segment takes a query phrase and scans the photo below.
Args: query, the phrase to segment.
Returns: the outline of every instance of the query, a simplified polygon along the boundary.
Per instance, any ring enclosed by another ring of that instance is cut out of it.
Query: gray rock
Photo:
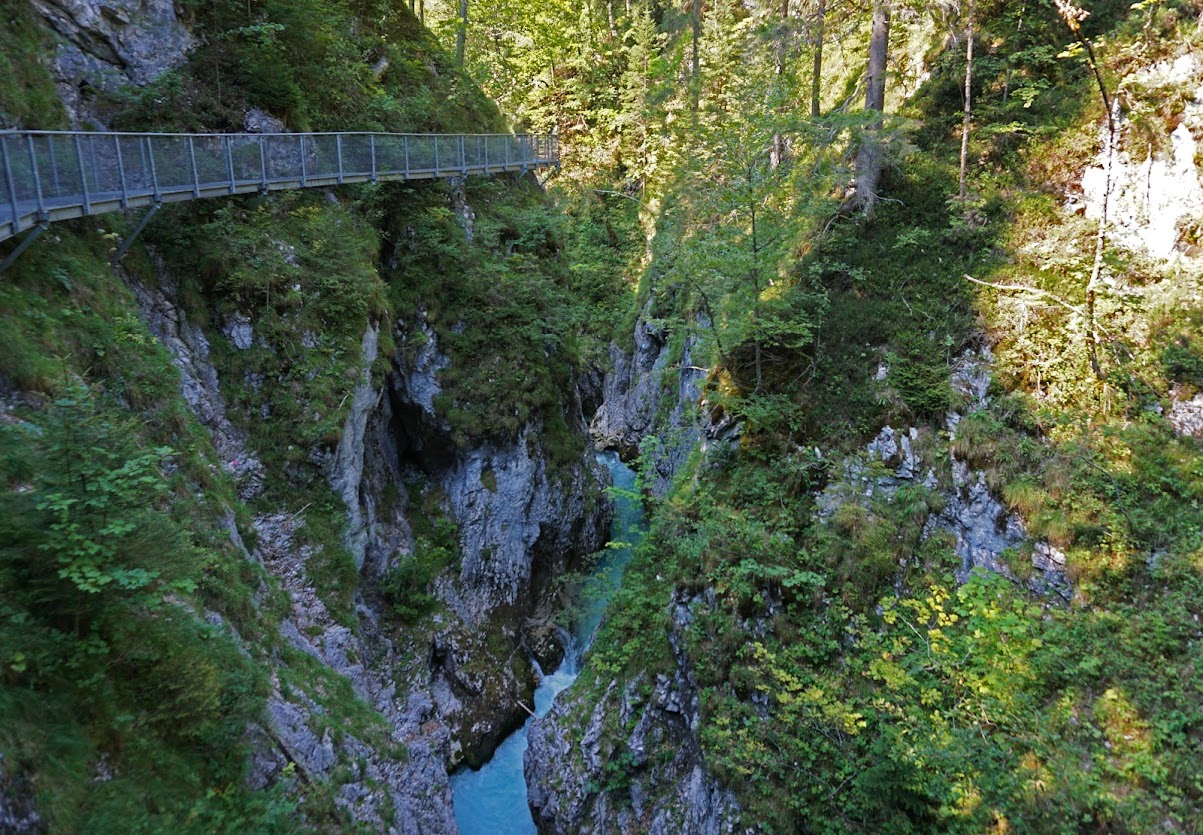
[[[1197,394],[1189,400],[1178,399],[1176,392],[1167,418],[1174,431],[1180,435],[1203,439],[1203,394]]]
[[[362,338],[361,353],[362,370],[351,398],[350,407],[338,445],[328,467],[328,476],[335,490],[343,500],[348,510],[348,522],[344,536],[347,547],[355,558],[357,567],[362,570],[365,560],[369,533],[360,493],[366,449],[365,439],[370,416],[380,399],[381,393],[373,387],[371,369],[378,352],[379,331],[377,326],[369,325]]]
[[[250,448],[247,434],[232,424],[228,418],[216,368],[211,362],[209,341],[202,329],[191,322],[177,304],[177,283],[159,259],[153,258],[158,274],[157,287],[148,287],[120,271],[136,300],[143,318],[152,334],[166,347],[181,378],[182,396],[201,423],[210,431],[223,468],[232,475],[243,499],[253,498],[262,492],[264,475],[262,464]]]
[[[700,717],[697,685],[684,645],[683,633],[692,620],[694,607],[714,605],[713,595],[691,597],[679,590],[669,605],[672,627],[669,635],[676,665],[671,673],[657,675],[649,700],[641,699],[644,680],[641,675],[621,688],[612,681],[598,702],[590,708],[573,689],[561,695],[547,715],[530,723],[524,766],[528,787],[528,800],[540,832],[697,833],[711,835],[736,831],[740,811],[733,797],[707,772],[696,733]],[[630,780],[627,788],[606,790],[605,765],[620,749],[629,755]],[[606,729],[616,727],[630,728],[616,748]],[[588,718],[578,743],[573,744],[574,730],[587,712]],[[672,751],[670,760],[661,754]]]
[[[913,427],[901,432],[887,425],[865,448],[869,461],[880,461],[893,469],[889,475],[873,475],[862,459],[851,458],[843,463],[839,477],[833,479],[816,499],[819,518],[830,518],[841,505],[850,502],[866,505],[877,497],[889,501],[901,485],[918,483],[942,493],[943,509],[929,518],[923,532],[925,539],[943,530],[953,536],[954,550],[961,562],[955,578],[963,584],[976,568],[1000,574],[1040,595],[1055,595],[1067,600],[1073,595],[1065,568],[1065,555],[1045,540],[1032,542],[1022,520],[989,491],[984,474],[973,470],[963,461],[952,460],[952,488],[941,490],[931,462],[923,462],[918,453],[919,430]],[[987,393],[990,381],[988,350],[965,353],[954,367],[951,384],[964,395],[967,412],[988,406]],[[1025,569],[1019,577],[1012,563],[1024,551],[1030,553],[1031,571]],[[953,435],[965,411],[949,413],[945,421]]]
[[[248,133],[256,133],[267,134],[288,132],[285,124],[279,119],[259,109],[252,109],[247,111],[244,117],[244,130]]]
[[[482,443],[471,449],[457,450],[448,424],[437,414],[433,401],[441,389],[436,375],[451,362],[439,348],[436,334],[419,320],[419,347],[412,362],[402,363],[391,391],[406,447],[401,454],[412,459],[446,493],[446,509],[459,526],[462,557],[458,583],[441,589],[448,603],[466,623],[480,624],[501,608],[530,612],[532,596],[539,579],[561,574],[574,558],[599,550],[607,537],[612,508],[599,497],[608,475],[591,454],[584,454],[576,463],[552,472],[539,439],[543,428],[537,420],[522,429],[514,441]],[[585,432],[578,404],[571,404],[569,419],[578,431]]]
[[[253,345],[254,333],[250,318],[246,314],[238,313],[231,317],[227,322],[223,332],[239,350],[247,350]]]
[[[651,493],[659,497],[667,493],[676,474],[703,437],[703,421],[697,416],[697,406],[707,371],[693,364],[697,341],[693,334],[686,335],[680,361],[670,369],[667,335],[650,317],[651,302],[637,320],[634,336],[634,351],[629,357],[613,343],[610,347],[611,371],[605,375],[601,404],[594,415],[589,428],[599,448],[615,449],[627,460],[642,454],[644,462],[643,475]],[[693,325],[703,331],[710,323],[700,314]],[[676,373],[675,385],[666,387],[663,378],[670,373]]]
[[[125,85],[144,86],[156,80],[169,70],[182,64],[195,41],[179,17],[174,0],[29,0],[33,7],[60,38],[52,64],[60,95],[76,123],[86,120],[98,122],[98,115],[91,110],[80,89],[89,86],[112,92]]]
[[[950,377],[951,388],[962,397],[962,404],[959,410],[960,414],[967,414],[986,408],[988,404],[988,392],[991,380],[990,366],[993,361],[993,356],[988,347],[964,352],[953,365]]]
[[[22,833],[38,833],[46,830],[40,815],[36,809],[34,788],[20,772],[10,771],[6,762],[4,754],[0,751],[0,832],[17,834]]]

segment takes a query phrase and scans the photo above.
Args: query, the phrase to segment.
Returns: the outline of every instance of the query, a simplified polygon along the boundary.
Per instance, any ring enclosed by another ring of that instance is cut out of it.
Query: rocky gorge
[[[0,127],[207,133],[450,135],[545,133],[562,155],[538,171],[437,170],[438,179],[343,184],[164,205],[143,220],[130,212],[62,220],[1,247],[0,348],[0,832],[752,833],[757,832],[1195,832],[1200,818],[1203,364],[1199,223],[1203,81],[1199,2],[1056,4],[720,4],[420,3],[375,0],[17,0],[0,11]]]

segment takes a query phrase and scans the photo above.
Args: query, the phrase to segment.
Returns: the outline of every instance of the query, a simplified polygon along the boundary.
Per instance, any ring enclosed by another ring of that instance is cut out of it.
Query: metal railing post
[[[485,135],[483,145],[484,143],[484,170],[485,174],[489,174],[489,162],[488,149],[489,137]]]
[[[268,189],[267,166],[267,159],[265,145],[265,137],[261,135],[258,139],[261,172],[260,187],[260,192],[266,192]]]
[[[370,181],[373,183],[377,182],[377,164],[376,155],[375,134],[369,134],[370,156]]]
[[[509,136],[505,136],[504,139],[504,155],[505,163],[504,170],[508,171],[510,164],[510,152],[511,140]]]
[[[96,155],[95,136],[88,136],[89,153],[93,176],[93,183],[97,191],[101,191],[100,184],[98,163]]]
[[[149,167],[153,196],[156,203],[161,201],[161,191],[157,176],[157,169],[154,156],[153,145],[153,138],[150,136],[146,136],[147,156]]]
[[[51,178],[56,198],[61,195],[60,181],[58,171],[57,161],[54,149],[54,136],[47,136],[47,141],[51,171]]]
[[[465,146],[465,137],[461,134],[459,137],[459,144],[460,166],[463,173],[465,176],[467,173],[467,168]]]
[[[15,177],[12,170],[7,139],[0,135],[0,154],[2,158],[6,183],[8,188],[12,211],[11,231],[14,236],[18,233],[19,203],[16,188]]]
[[[189,135],[187,143],[190,157],[190,162],[194,181],[193,186],[193,190],[194,198],[199,199],[200,194],[199,181],[199,174],[195,154],[194,140],[193,136]]]
[[[404,134],[403,139],[404,165],[404,176],[405,180],[409,180],[410,176],[409,141],[409,136]]]
[[[33,180],[36,190],[38,213],[39,220],[44,221],[47,216],[44,197],[41,186],[40,177],[37,161],[36,152],[32,135],[27,135],[27,145],[31,163]]]
[[[435,176],[438,177],[440,172],[439,171],[438,137],[438,135],[434,135],[434,162]]]
[[[299,137],[300,157],[301,179],[301,187],[307,187],[307,171],[305,155],[305,135],[300,133]]]
[[[91,210],[89,190],[87,184],[87,175],[85,170],[81,139],[78,134],[74,136],[74,143],[80,175],[80,182],[83,201],[83,211],[85,215],[91,214]]]
[[[336,142],[336,151],[338,171],[338,183],[341,184],[344,182],[344,167],[342,149],[342,134],[340,133],[335,134]]]
[[[120,146],[120,137],[114,136],[114,142],[121,192],[121,205],[123,210],[128,208],[128,189],[127,185],[123,157]]]
[[[236,190],[235,177],[232,154],[232,138],[228,135],[223,135],[223,142],[227,166],[227,171],[229,182],[229,193],[234,194]]]
[[[141,164],[141,173],[144,179],[145,179],[148,172],[148,168],[145,147],[143,143],[139,141],[138,143],[138,147]]]

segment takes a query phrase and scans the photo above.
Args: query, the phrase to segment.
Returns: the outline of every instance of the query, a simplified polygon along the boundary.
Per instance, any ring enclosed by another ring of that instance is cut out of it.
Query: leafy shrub
[[[456,524],[449,519],[439,518],[433,522],[433,530],[429,537],[417,536],[410,554],[401,556],[397,565],[385,574],[378,587],[382,595],[400,621],[407,624],[414,623],[433,610],[438,600],[430,593],[429,586],[443,570],[456,563],[459,557],[459,545]]]

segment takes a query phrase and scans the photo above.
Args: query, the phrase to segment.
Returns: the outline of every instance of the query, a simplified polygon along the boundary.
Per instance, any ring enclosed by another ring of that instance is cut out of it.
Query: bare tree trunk
[[[963,207],[967,193],[967,163],[971,116],[971,100],[972,70],[974,39],[974,0],[968,0],[966,33],[967,45],[966,52],[967,60],[964,89],[964,107],[960,158],[959,199]]]
[[[1081,23],[1088,14],[1068,0],[1053,0],[1062,19],[1085,50],[1087,61],[1094,75],[1103,105],[1107,131],[1105,141],[1105,183],[1092,270],[1086,289],[1086,312],[1089,346],[1089,361],[1097,379],[1103,378],[1098,349],[1101,342],[1096,314],[1096,303],[1106,245],[1106,237],[1111,193],[1113,186],[1113,163],[1118,137],[1116,115],[1091,42],[1082,32]]]
[[[456,36],[456,60],[458,64],[463,65],[465,58],[466,37],[468,25],[468,0],[460,0],[459,5],[459,23]]]
[[[889,0],[875,0],[874,4],[867,75],[866,109],[876,114],[867,127],[859,148],[856,163],[856,189],[853,204],[867,215],[871,215],[878,198],[878,190],[884,154],[880,133],[884,108],[890,15]]]
[[[792,38],[786,23],[789,17],[790,5],[790,0],[783,0],[781,10],[781,17],[783,24],[783,36],[777,40],[775,55],[775,75],[779,85],[786,71],[787,54]],[[770,149],[770,168],[776,170],[784,161],[786,150],[785,138],[779,133],[774,133]],[[782,109],[779,104],[778,110]]]
[[[888,0],[875,0],[874,5],[867,76],[866,109],[882,113],[884,109],[890,16],[890,8]]]
[[[1096,237],[1096,245],[1091,274],[1086,289],[1086,306],[1090,343],[1090,362],[1097,379],[1103,378],[1098,349],[1101,342],[1096,314],[1096,303],[1106,245],[1106,234],[1109,217],[1110,199],[1113,186],[1113,163],[1116,151],[1117,134],[1114,115],[1108,109],[1105,157],[1105,183],[1100,216]],[[1099,82],[1106,102],[1107,97],[1100,77]]]
[[[825,31],[826,0],[818,0],[815,25],[811,99],[811,115],[815,118],[820,117],[821,99],[822,54]]]

